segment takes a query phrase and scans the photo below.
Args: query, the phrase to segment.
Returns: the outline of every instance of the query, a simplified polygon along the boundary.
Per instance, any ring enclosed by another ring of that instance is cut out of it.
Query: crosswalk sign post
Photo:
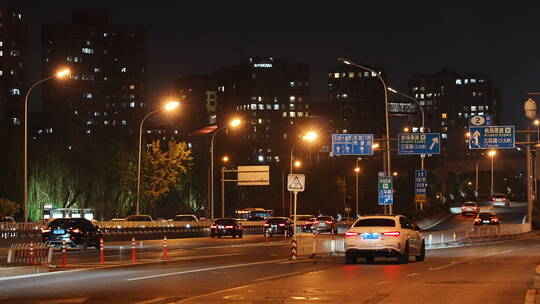
[[[305,189],[305,174],[288,174],[287,187],[289,192],[293,192],[294,196],[294,208],[293,237],[292,241],[294,245],[296,243],[297,227],[297,198],[298,192],[303,192]],[[291,255],[291,259],[296,259],[296,255]],[[292,253],[293,248],[291,248]]]

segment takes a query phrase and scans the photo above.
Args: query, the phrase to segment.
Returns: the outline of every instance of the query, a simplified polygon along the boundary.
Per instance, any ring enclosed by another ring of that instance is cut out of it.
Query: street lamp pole
[[[359,215],[359,175],[360,171],[359,164],[359,159],[361,158],[357,158],[356,161],[356,166],[354,170],[356,175],[356,179],[355,200],[355,210],[357,215]]]
[[[153,111],[144,116],[144,117],[141,121],[139,131],[138,157],[137,168],[137,188],[136,207],[136,215],[140,215],[140,185],[141,165],[142,143],[143,124],[148,117],[156,113],[163,111],[163,109],[160,109]]]
[[[212,134],[211,141],[211,145],[210,149],[211,155],[211,160],[210,177],[211,181],[210,185],[211,189],[211,198],[210,202],[211,206],[211,217],[213,220],[214,216],[214,140],[216,135],[221,131],[227,128],[228,127],[224,126],[220,128],[219,128]]]
[[[28,102],[30,94],[33,89],[40,84],[52,79],[57,78],[62,78],[70,73],[69,69],[65,69],[57,73],[48,77],[42,79],[34,83],[28,90],[25,96],[24,103],[24,166],[24,171],[23,176],[24,180],[23,184],[24,190],[23,189],[24,211],[24,222],[28,221],[28,172]]]
[[[342,58],[337,59],[345,64],[354,66],[370,71],[372,75],[376,75],[381,82],[383,87],[384,93],[385,115],[386,139],[385,137],[386,145],[386,161],[384,164],[386,168],[386,176],[391,176],[391,164],[390,141],[389,119],[388,104],[388,98],[387,87],[386,83],[380,74],[369,68],[365,66],[360,65],[349,60]],[[392,215],[392,205],[388,205],[388,213]]]
[[[528,206],[527,211],[527,218],[528,222],[532,224],[533,199],[533,187],[532,170],[533,172],[532,156],[530,144],[526,144],[527,169],[527,202]],[[531,120],[535,118],[537,109],[536,103],[533,99],[529,98],[524,102],[524,110],[526,118]],[[528,131],[526,134],[526,142],[531,142],[531,136]],[[529,125],[526,129],[530,130]]]
[[[495,194],[494,193],[494,165],[493,167],[494,163],[494,156],[492,156],[491,159],[491,195]]]
[[[417,104],[420,109],[421,117],[421,133],[425,133],[425,115],[423,107],[417,99],[410,96],[394,89],[388,86],[388,90],[396,94],[400,95],[409,99],[413,101]],[[423,153],[421,156],[421,170],[424,170],[424,162],[425,156]]]

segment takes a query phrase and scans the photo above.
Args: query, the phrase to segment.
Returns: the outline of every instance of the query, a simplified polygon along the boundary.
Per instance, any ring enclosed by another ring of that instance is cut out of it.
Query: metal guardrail
[[[505,224],[489,226],[475,226],[465,229],[446,231],[432,231],[423,233],[427,248],[442,247],[454,243],[482,239],[489,239],[507,236],[515,236],[527,233],[531,231],[531,223],[525,224]],[[308,256],[336,254],[345,252],[344,235],[312,234],[303,233],[297,235],[297,254],[300,256]]]

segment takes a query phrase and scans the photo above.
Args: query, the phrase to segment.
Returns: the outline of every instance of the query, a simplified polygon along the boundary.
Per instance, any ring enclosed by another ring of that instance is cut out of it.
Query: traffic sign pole
[[[294,196],[294,219],[293,224],[294,228],[293,233],[293,239],[292,244],[297,244],[296,238],[297,236],[297,199],[298,191],[295,191],[293,192]],[[292,260],[296,260],[297,258],[296,254],[294,254],[290,256]],[[293,245],[293,248],[292,246],[291,251],[296,250]]]

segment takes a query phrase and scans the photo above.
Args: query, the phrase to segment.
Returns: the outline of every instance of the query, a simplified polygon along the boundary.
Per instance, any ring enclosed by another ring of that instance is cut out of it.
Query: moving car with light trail
[[[405,263],[409,261],[410,256],[414,256],[418,262],[425,260],[425,240],[419,228],[406,217],[402,215],[370,215],[364,216],[355,222],[345,235],[345,247],[346,253],[345,258],[347,264],[355,264],[358,257],[364,257],[368,263],[373,263],[376,257],[396,257],[399,263]]]

